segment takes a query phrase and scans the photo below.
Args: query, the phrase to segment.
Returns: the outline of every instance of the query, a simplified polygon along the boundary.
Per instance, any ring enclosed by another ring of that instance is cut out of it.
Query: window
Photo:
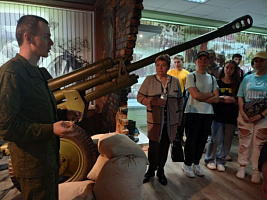
[[[46,58],[41,58],[38,64],[40,67],[44,67],[49,71],[53,78],[68,73],[85,65],[93,62],[94,58],[93,49],[93,43],[94,39],[93,30],[94,30],[93,21],[94,14],[91,12],[79,11],[75,10],[65,9],[36,5],[32,5],[17,3],[0,2],[0,29],[1,33],[0,42],[0,66],[15,56],[19,49],[15,36],[17,21],[20,17],[27,14],[37,15],[46,19],[49,23],[51,34],[51,38],[55,44],[51,48],[50,55]],[[89,104],[94,106],[94,101]]]

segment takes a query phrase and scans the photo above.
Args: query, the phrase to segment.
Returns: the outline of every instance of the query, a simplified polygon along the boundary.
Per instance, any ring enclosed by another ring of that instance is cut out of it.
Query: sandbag
[[[143,198],[142,190],[143,178],[146,170],[147,164],[147,160],[144,158],[132,156],[121,156],[113,158],[106,162],[99,174],[98,178],[93,188],[93,192],[94,196],[97,200],[123,200],[121,199],[130,200],[142,200]]]
[[[96,182],[97,179],[99,174],[103,167],[109,159],[110,158],[108,158],[103,155],[99,155],[99,156],[95,164],[89,173],[88,172],[87,178]]]
[[[59,184],[59,200],[95,200],[94,195],[93,197],[92,189],[94,185],[94,181],[88,180],[84,181],[68,182],[66,182]]]
[[[143,158],[147,160],[147,156],[146,155],[140,146],[133,141],[127,136],[123,134],[119,134],[109,133],[111,134],[106,134],[99,138],[98,145],[98,150],[100,154],[104,155],[108,158],[113,158],[119,156],[127,156],[132,155],[134,156]]]

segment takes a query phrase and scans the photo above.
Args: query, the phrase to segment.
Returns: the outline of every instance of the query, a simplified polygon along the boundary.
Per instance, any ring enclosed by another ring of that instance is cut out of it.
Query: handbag
[[[244,111],[248,117],[252,117],[263,112],[267,107],[267,98],[259,98],[261,99],[256,99],[252,101],[248,102],[245,102],[244,105]]]
[[[180,140],[176,138],[172,143],[171,146],[171,157],[173,162],[183,162],[184,160],[184,154],[183,149],[181,143],[181,141]]]

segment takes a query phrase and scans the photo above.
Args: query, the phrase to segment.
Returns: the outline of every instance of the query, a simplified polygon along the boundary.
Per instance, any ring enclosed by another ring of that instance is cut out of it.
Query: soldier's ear
[[[26,41],[31,44],[34,44],[35,43],[34,36],[32,34],[28,33],[24,33],[24,41]]]

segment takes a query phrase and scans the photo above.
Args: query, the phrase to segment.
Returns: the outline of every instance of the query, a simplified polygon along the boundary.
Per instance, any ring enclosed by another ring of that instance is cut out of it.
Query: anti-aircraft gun
[[[203,35],[192,40],[155,54],[134,63],[125,66],[124,62],[122,58],[114,58],[116,59],[106,58],[81,68],[69,73],[48,81],[48,85],[53,92],[59,107],[61,108],[84,110],[85,103],[96,99],[108,94],[131,86],[137,82],[138,76],[129,73],[153,63],[156,57],[162,54],[168,54],[171,56],[178,53],[218,37],[220,37],[245,30],[251,27],[253,22],[251,16],[245,15],[221,27],[216,30]],[[78,133],[76,137],[72,138],[61,138],[61,159],[60,176],[63,181],[73,181],[84,180],[97,159],[97,150],[89,134],[79,127],[75,125],[74,130]],[[81,97],[80,93],[85,91],[90,88],[100,85],[103,84],[100,89],[89,93]],[[74,84],[75,82],[86,79],[86,78],[95,74],[99,74],[97,77]],[[11,178],[15,184],[16,182],[12,172],[12,165],[10,161],[10,172]],[[118,66],[115,70],[111,70],[114,66]],[[99,73],[103,71],[105,73]]]

